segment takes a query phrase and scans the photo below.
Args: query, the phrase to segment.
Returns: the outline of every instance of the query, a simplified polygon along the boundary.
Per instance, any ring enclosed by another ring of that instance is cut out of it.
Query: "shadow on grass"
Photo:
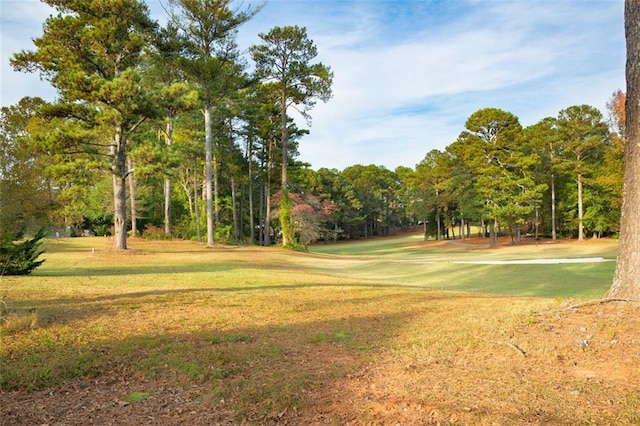
[[[180,274],[210,272],[225,272],[240,268],[245,269],[249,269],[246,264],[231,264],[228,262],[224,264],[200,263],[191,263],[187,265],[156,265],[152,263],[144,265],[114,265],[109,267],[81,266],[77,266],[72,268],[56,269],[54,268],[37,270],[31,275],[45,277],[71,277],[94,276],[116,276],[137,275],[160,274]]]
[[[377,289],[381,290],[406,289],[413,289],[423,294],[431,301],[471,296],[461,292],[451,294],[419,286],[370,284],[348,284],[306,283],[302,284],[292,284],[193,288],[152,290],[84,297],[74,297],[50,299],[32,299],[22,302],[15,302],[6,310],[6,314],[31,318],[31,323],[25,329],[44,329],[58,325],[67,325],[90,320],[102,316],[109,316],[124,309],[133,312],[144,306],[155,305],[158,310],[162,310],[164,305],[174,306],[178,304],[186,306],[197,301],[208,300],[215,304],[217,300],[216,294],[236,294],[243,297],[248,293],[273,292],[282,296],[282,292],[309,289],[323,290],[328,288],[339,289]],[[350,297],[349,303],[370,303],[372,298],[355,299]],[[501,297],[494,295],[479,293],[472,295],[476,299]],[[335,301],[325,306],[342,303],[345,301]]]
[[[414,316],[414,312],[399,309],[394,312],[335,318],[308,320],[302,311],[298,321],[291,324],[267,324],[227,329],[208,327],[187,332],[158,332],[133,335],[123,330],[124,337],[118,338],[65,341],[55,338],[27,347],[15,347],[0,354],[0,408],[0,414],[4,420],[15,420],[19,423],[41,424],[44,419],[33,414],[42,400],[57,393],[36,391],[76,382],[66,392],[75,392],[87,386],[113,386],[109,401],[125,400],[126,394],[118,394],[124,384],[135,382],[131,391],[144,392],[155,396],[173,386],[193,389],[192,396],[202,410],[216,410],[220,401],[226,401],[232,417],[226,421],[237,422],[247,421],[261,423],[281,412],[297,413],[308,409],[330,393],[341,393],[341,380],[361,371]],[[104,404],[100,415],[122,416],[123,405]],[[54,413],[47,413],[49,423],[70,422],[65,410],[61,409]],[[154,423],[169,421],[172,407],[164,407],[164,411],[154,413]],[[10,404],[13,390],[30,390],[19,405]],[[327,301],[334,312],[339,312],[338,306],[345,303],[341,298]],[[354,305],[375,303],[377,297],[348,301]],[[77,395],[71,397],[76,407],[86,403]],[[400,295],[396,302],[403,304],[402,297],[409,297],[414,304],[416,295]],[[128,373],[124,377],[117,373],[124,366]],[[94,398],[96,394],[84,394],[83,398]],[[67,401],[55,400],[59,408]],[[304,305],[292,308],[304,310]]]

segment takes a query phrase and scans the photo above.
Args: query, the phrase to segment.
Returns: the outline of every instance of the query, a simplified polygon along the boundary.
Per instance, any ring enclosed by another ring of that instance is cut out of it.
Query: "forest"
[[[317,241],[333,241],[391,235],[406,229],[421,229],[426,238],[461,238],[481,234],[495,244],[497,234],[509,235],[516,244],[525,236],[540,238],[584,238],[618,235],[621,210],[625,129],[625,92],[614,90],[604,113],[592,105],[570,105],[553,117],[542,117],[536,124],[524,127],[513,113],[489,106],[473,113],[461,127],[460,135],[443,150],[431,150],[412,165],[391,170],[379,165],[356,164],[341,170],[321,168],[317,170],[298,156],[298,147],[310,130],[301,126],[293,117],[300,112],[309,124],[316,101],[331,102],[333,74],[329,64],[316,62],[317,48],[302,26],[275,27],[243,56],[234,40],[239,27],[261,11],[259,6],[233,10],[230,0],[171,0],[168,23],[162,27],[150,19],[146,5],[136,0],[118,2],[46,0],[60,12],[48,19],[33,51],[16,52],[11,62],[15,70],[38,73],[56,88],[59,98],[53,103],[27,96],[11,107],[3,107],[0,116],[0,238],[15,234],[16,230],[48,228],[51,236],[114,235],[114,250],[127,249],[127,237],[192,239],[214,244],[239,243],[303,248]]]

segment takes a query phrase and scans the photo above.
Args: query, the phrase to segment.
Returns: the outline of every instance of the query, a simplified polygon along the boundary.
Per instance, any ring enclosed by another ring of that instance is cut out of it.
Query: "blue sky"
[[[443,149],[457,138],[469,116],[480,108],[495,107],[514,113],[525,127],[572,105],[589,104],[606,113],[605,104],[615,90],[624,89],[625,50],[622,0],[268,0],[262,11],[239,31],[238,42],[243,49],[259,42],[258,33],[267,32],[274,26],[303,25],[319,49],[318,60],[331,67],[334,73],[333,98],[326,104],[319,102],[312,112],[311,134],[301,139],[299,160],[311,163],[313,169],[323,167],[342,169],[354,164],[374,164],[393,169],[399,166],[415,167],[431,149]],[[0,0],[1,106],[14,104],[23,96],[40,96],[53,101],[56,93],[36,76],[14,73],[8,64],[9,56],[22,49],[33,49],[31,39],[40,36],[44,19],[51,13],[47,6],[36,0]],[[159,0],[147,0],[153,17],[161,22],[165,18]],[[259,3],[244,0],[245,5]]]

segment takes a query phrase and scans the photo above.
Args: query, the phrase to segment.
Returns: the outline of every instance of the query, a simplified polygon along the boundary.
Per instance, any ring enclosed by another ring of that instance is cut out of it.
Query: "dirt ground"
[[[77,379],[59,387],[33,392],[22,391],[0,394],[0,425],[177,425],[220,425],[243,424],[312,425],[329,424],[352,425],[496,424],[533,425],[566,424],[640,424],[640,306],[636,302],[614,302],[568,306],[549,312],[532,313],[529,322],[510,329],[510,333],[499,339],[481,334],[468,345],[442,357],[420,358],[420,350],[389,352],[366,360],[338,345],[326,344],[300,348],[289,356],[295,363],[320,377],[327,364],[340,363],[353,366],[345,376],[325,381],[319,379],[305,388],[306,408],[300,411],[287,409],[260,416],[250,412],[238,413],[234,408],[234,401],[212,399],[208,390],[211,384],[190,380],[168,382],[142,376],[129,366],[118,367],[100,377]],[[123,396],[144,388],[148,394],[139,401],[127,401]]]

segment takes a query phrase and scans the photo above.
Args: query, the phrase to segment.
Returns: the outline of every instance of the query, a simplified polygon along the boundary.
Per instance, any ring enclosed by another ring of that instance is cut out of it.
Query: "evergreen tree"
[[[100,155],[109,155],[113,181],[114,219],[115,234],[114,249],[123,250],[127,248],[126,181],[129,171],[127,167],[127,143],[130,136],[153,112],[150,94],[144,87],[141,66],[145,50],[151,45],[157,26],[149,17],[146,5],[138,0],[43,0],[48,4],[57,8],[58,14],[47,19],[42,36],[34,40],[36,51],[22,51],[14,56],[11,63],[16,70],[29,72],[38,71],[59,91],[60,98],[56,105],[48,110],[49,116],[67,119],[69,125],[78,125],[86,131],[80,136],[64,134],[56,129],[50,131],[50,139],[55,141],[56,149],[82,152],[101,150]],[[97,128],[110,130],[108,135],[96,141],[90,131]]]
[[[178,30],[179,35],[184,42],[184,55],[179,62],[188,80],[198,87],[198,96],[204,117],[205,139],[205,189],[207,228],[207,246],[215,245],[214,230],[216,220],[214,208],[217,204],[218,191],[216,186],[219,170],[219,159],[215,156],[213,121],[214,110],[231,91],[240,88],[244,82],[241,76],[243,65],[239,61],[239,54],[235,40],[238,28],[254,16],[261,8],[247,8],[243,10],[233,10],[231,0],[170,0],[170,4],[175,7],[171,12],[171,22]]]
[[[23,229],[11,237],[13,238],[4,238],[0,240],[0,276],[5,275],[25,275],[30,274],[33,270],[41,265],[45,260],[37,260],[43,252],[40,248],[43,239],[47,234],[46,228],[41,228],[32,238],[24,239],[25,230]]]
[[[278,94],[278,102],[280,109],[281,151],[282,155],[281,188],[283,195],[281,199],[280,217],[284,246],[295,246],[294,228],[290,214],[291,206],[285,204],[290,203],[287,168],[289,151],[287,145],[289,141],[287,109],[293,105],[298,107],[303,116],[308,119],[308,111],[314,106],[317,99],[327,101],[331,96],[331,87],[333,75],[330,68],[320,63],[311,64],[317,55],[317,50],[312,40],[308,39],[305,27],[296,26],[274,27],[268,34],[260,34],[263,43],[251,48],[252,57],[256,63],[256,74],[261,81],[274,83]]]

